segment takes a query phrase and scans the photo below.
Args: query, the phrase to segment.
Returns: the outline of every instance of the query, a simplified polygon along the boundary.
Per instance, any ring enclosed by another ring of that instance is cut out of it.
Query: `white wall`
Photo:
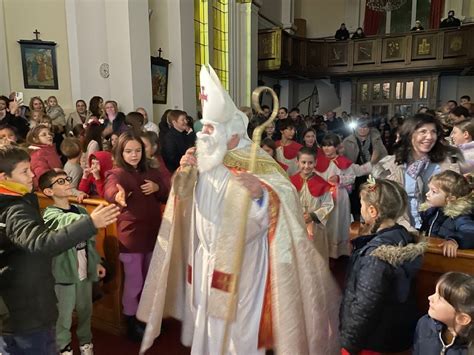
[[[473,101],[474,99],[474,76],[441,76],[439,80],[439,84],[438,105],[442,104],[449,100],[455,100],[459,102],[460,97],[464,95],[469,95]]]
[[[5,26],[0,28],[5,33],[0,33],[0,37],[5,38],[7,59],[4,63],[5,55],[0,55],[2,61],[1,66],[8,65],[9,87],[1,88],[2,93],[11,90],[24,92],[24,100],[27,105],[31,97],[38,96],[44,99],[51,95],[57,96],[59,104],[66,110],[71,109],[73,105],[71,94],[69,55],[65,13],[65,0],[44,0],[40,1],[18,0],[3,0],[3,13],[4,17],[0,24],[4,21]],[[33,32],[36,28],[40,33],[40,39],[47,41],[53,41],[57,43],[56,48],[57,69],[59,90],[25,89],[24,85],[20,46],[17,41],[22,39],[30,40],[35,38]],[[6,74],[0,75],[5,83]],[[1,52],[5,50],[0,47]]]
[[[306,19],[307,38],[332,37],[340,26],[341,23],[345,23],[347,28],[352,32],[358,27],[363,25],[360,23],[361,11],[365,7],[360,0],[294,0],[294,17]]]
[[[261,14],[275,23],[279,25],[282,24],[282,2],[286,0],[263,0],[259,13]]]
[[[167,104],[153,104],[153,111],[154,121],[158,122],[166,109],[183,109],[195,118],[196,114],[195,79],[194,13],[194,0],[148,0],[149,7],[153,12],[150,21],[150,48],[153,56],[158,56],[157,50],[161,47],[163,51],[162,56],[172,62],[169,66],[168,93]]]

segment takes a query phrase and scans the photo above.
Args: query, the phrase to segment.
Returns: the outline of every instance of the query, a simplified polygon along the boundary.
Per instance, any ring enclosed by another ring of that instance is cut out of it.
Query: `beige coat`
[[[372,149],[373,151],[371,160],[374,165],[388,154],[386,149],[383,143],[379,131],[371,127],[368,140],[370,138],[372,145]],[[356,164],[359,154],[359,147],[357,141],[356,134],[353,134],[345,138],[343,142],[344,150],[343,154],[352,161]]]

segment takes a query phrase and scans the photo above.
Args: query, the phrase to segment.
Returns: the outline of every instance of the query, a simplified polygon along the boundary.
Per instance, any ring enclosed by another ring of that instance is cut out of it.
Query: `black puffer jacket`
[[[0,305],[0,316],[5,313],[5,305],[10,317],[2,327],[2,332],[23,333],[55,326],[57,316],[56,297],[54,289],[54,278],[52,272],[52,258],[95,235],[96,230],[89,215],[58,231],[49,230],[44,224],[39,209],[37,198],[35,194],[27,194],[23,196],[0,194],[0,299],[3,299],[4,305]]]
[[[443,347],[445,351],[444,355],[468,355],[468,342],[457,337],[451,345],[447,344],[443,345],[440,339],[441,332],[445,329],[445,325],[431,318],[427,314],[419,320],[416,330],[414,350],[413,351],[413,355],[438,355],[442,353]]]
[[[353,241],[354,248],[340,312],[340,327],[341,345],[353,355],[363,349],[381,352],[397,352],[409,349],[412,345],[417,319],[417,314],[415,297],[414,278],[421,265],[424,245],[420,243],[415,244],[413,236],[403,227],[399,225],[381,230],[377,234],[359,237]]]

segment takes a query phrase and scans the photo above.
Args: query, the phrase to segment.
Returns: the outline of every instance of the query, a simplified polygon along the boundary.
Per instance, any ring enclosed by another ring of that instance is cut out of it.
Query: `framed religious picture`
[[[383,39],[382,50],[382,62],[405,61],[405,37],[390,37]]]
[[[348,45],[345,41],[344,43],[329,43],[327,49],[328,47],[328,65],[331,66],[343,65],[347,65],[347,51]]]
[[[170,62],[162,57],[151,57],[151,67],[152,87],[153,103],[160,104],[167,104],[167,95],[168,73],[168,69]]]
[[[465,44],[463,37],[463,34],[458,31],[451,32],[446,32],[444,35],[444,51],[443,53],[444,57],[454,57],[466,55]]]
[[[366,40],[364,41],[355,41],[354,50],[354,64],[370,64],[375,62],[374,49],[374,41],[372,40]]]
[[[22,40],[18,41],[21,47],[21,56],[23,72],[24,88],[56,90],[58,89],[58,80],[55,48],[56,44],[55,42],[36,40]]]
[[[413,35],[412,60],[423,59],[432,59],[436,58],[436,39],[435,34],[422,34],[418,35]]]

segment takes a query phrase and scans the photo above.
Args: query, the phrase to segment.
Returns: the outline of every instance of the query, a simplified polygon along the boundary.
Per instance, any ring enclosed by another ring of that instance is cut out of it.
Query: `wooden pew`
[[[417,277],[417,301],[420,311],[426,313],[429,307],[428,296],[434,293],[436,284],[439,277],[443,274],[450,271],[462,272],[474,275],[474,250],[457,250],[457,258],[450,258],[443,256],[442,249],[439,245],[444,239],[431,237],[428,240],[428,247],[424,255],[423,263],[420,271]]]
[[[428,246],[425,252],[422,266],[416,278],[417,294],[417,304],[421,314],[427,313],[429,306],[428,296],[434,293],[437,281],[442,274],[451,271],[462,272],[474,275],[474,249],[466,250],[458,250],[456,258],[449,258],[443,255],[440,245],[445,239],[431,237],[427,238]],[[360,235],[360,226],[359,222],[353,222],[351,225],[350,235],[352,239]]]
[[[94,303],[92,322],[93,327],[115,335],[125,334],[126,330],[126,326],[122,314],[122,304],[121,306],[123,275],[122,266],[119,260],[119,248],[116,225],[114,224],[100,230],[96,236],[96,247],[101,257],[105,258],[106,262],[112,277],[109,282],[103,284],[102,290],[105,294],[102,298]],[[109,204],[101,199],[95,199],[91,198],[83,201],[82,205],[91,213],[94,208],[100,204]],[[39,200],[41,210],[52,204],[52,200],[41,193],[37,193]],[[70,199],[71,202],[77,204],[76,199]]]

